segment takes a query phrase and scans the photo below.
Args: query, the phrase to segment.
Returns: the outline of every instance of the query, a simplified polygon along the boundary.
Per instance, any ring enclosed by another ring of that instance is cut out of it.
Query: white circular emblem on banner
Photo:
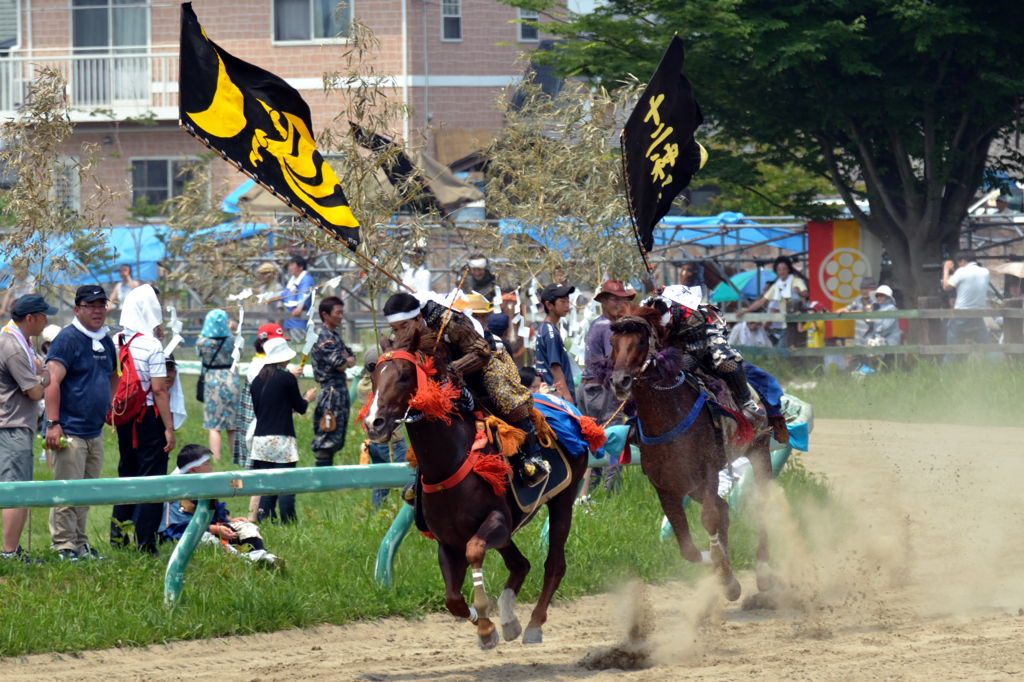
[[[851,301],[858,297],[860,293],[860,285],[862,278],[872,274],[868,259],[860,250],[849,248],[840,248],[834,250],[823,260],[819,269],[819,282],[821,289],[830,300],[843,303]]]

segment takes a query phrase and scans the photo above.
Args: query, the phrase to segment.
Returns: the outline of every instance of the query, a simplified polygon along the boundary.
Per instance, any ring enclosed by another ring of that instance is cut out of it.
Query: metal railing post
[[[173,551],[165,573],[164,596],[165,606],[174,607],[180,599],[185,571],[190,560],[203,535],[209,527],[213,512],[217,505],[217,500],[204,501],[198,504],[194,514],[180,540]]]

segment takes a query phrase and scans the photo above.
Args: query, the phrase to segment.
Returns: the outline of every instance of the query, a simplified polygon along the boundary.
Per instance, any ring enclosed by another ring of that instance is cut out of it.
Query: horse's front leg
[[[467,603],[461,591],[468,566],[468,562],[464,555],[439,542],[438,547],[438,555],[439,563],[446,590],[445,604],[452,615],[461,618],[466,618],[472,621],[475,617]]]
[[[473,606],[477,613],[478,644],[481,649],[490,649],[498,645],[499,636],[494,625],[490,619],[494,604],[486,594],[483,575],[483,562],[487,549],[506,545],[510,539],[510,530],[504,515],[498,510],[494,510],[488,516],[475,535],[466,544],[466,558],[471,568],[474,590]]]
[[[519,637],[522,631],[519,621],[515,614],[515,600],[531,568],[530,563],[515,544],[511,540],[505,547],[497,549],[502,556],[509,571],[509,577],[498,601],[502,634],[505,641],[512,641]]]
[[[709,536],[710,546],[710,560],[724,587],[728,601],[737,601],[741,592],[741,587],[732,570],[728,556],[728,542],[729,510],[728,505],[717,493],[719,479],[717,469],[710,461],[705,464],[705,475],[701,516],[702,523]]]

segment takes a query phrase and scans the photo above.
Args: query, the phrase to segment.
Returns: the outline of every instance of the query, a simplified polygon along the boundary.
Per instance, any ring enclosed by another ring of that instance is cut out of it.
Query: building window
[[[150,101],[150,85],[149,62],[146,54],[150,36],[150,18],[148,0],[72,0],[72,41],[74,54],[72,84],[73,104],[77,106],[104,106],[121,103],[141,103]]]
[[[336,0],[273,0],[274,18],[274,40],[278,42],[301,42],[330,40],[343,37],[351,21],[352,11],[352,1],[340,2]]]
[[[162,208],[168,199],[181,195],[191,175],[188,169],[188,159],[133,159],[131,163],[132,185],[132,203],[137,206],[141,203]]]
[[[519,23],[519,40],[522,42],[535,42],[539,40],[539,27],[523,23]],[[519,19],[529,21],[539,21],[539,12],[535,10],[529,10],[520,8],[518,11]]]
[[[19,15],[20,3],[16,0],[0,0],[0,56],[7,56],[12,48],[18,46],[20,14]]]
[[[442,41],[462,41],[462,29],[461,0],[441,0],[442,36]]]

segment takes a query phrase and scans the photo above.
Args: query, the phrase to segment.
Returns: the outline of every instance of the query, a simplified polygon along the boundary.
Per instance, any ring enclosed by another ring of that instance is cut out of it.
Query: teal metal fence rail
[[[188,499],[209,500],[258,495],[298,494],[347,490],[402,487],[413,480],[413,471],[403,463],[307,468],[270,471],[245,471],[136,478],[0,483],[0,508],[111,505],[168,502]],[[165,575],[165,602],[171,606],[180,599],[185,571],[194,551],[210,522],[212,511],[207,504],[199,504],[185,533],[172,553]]]

